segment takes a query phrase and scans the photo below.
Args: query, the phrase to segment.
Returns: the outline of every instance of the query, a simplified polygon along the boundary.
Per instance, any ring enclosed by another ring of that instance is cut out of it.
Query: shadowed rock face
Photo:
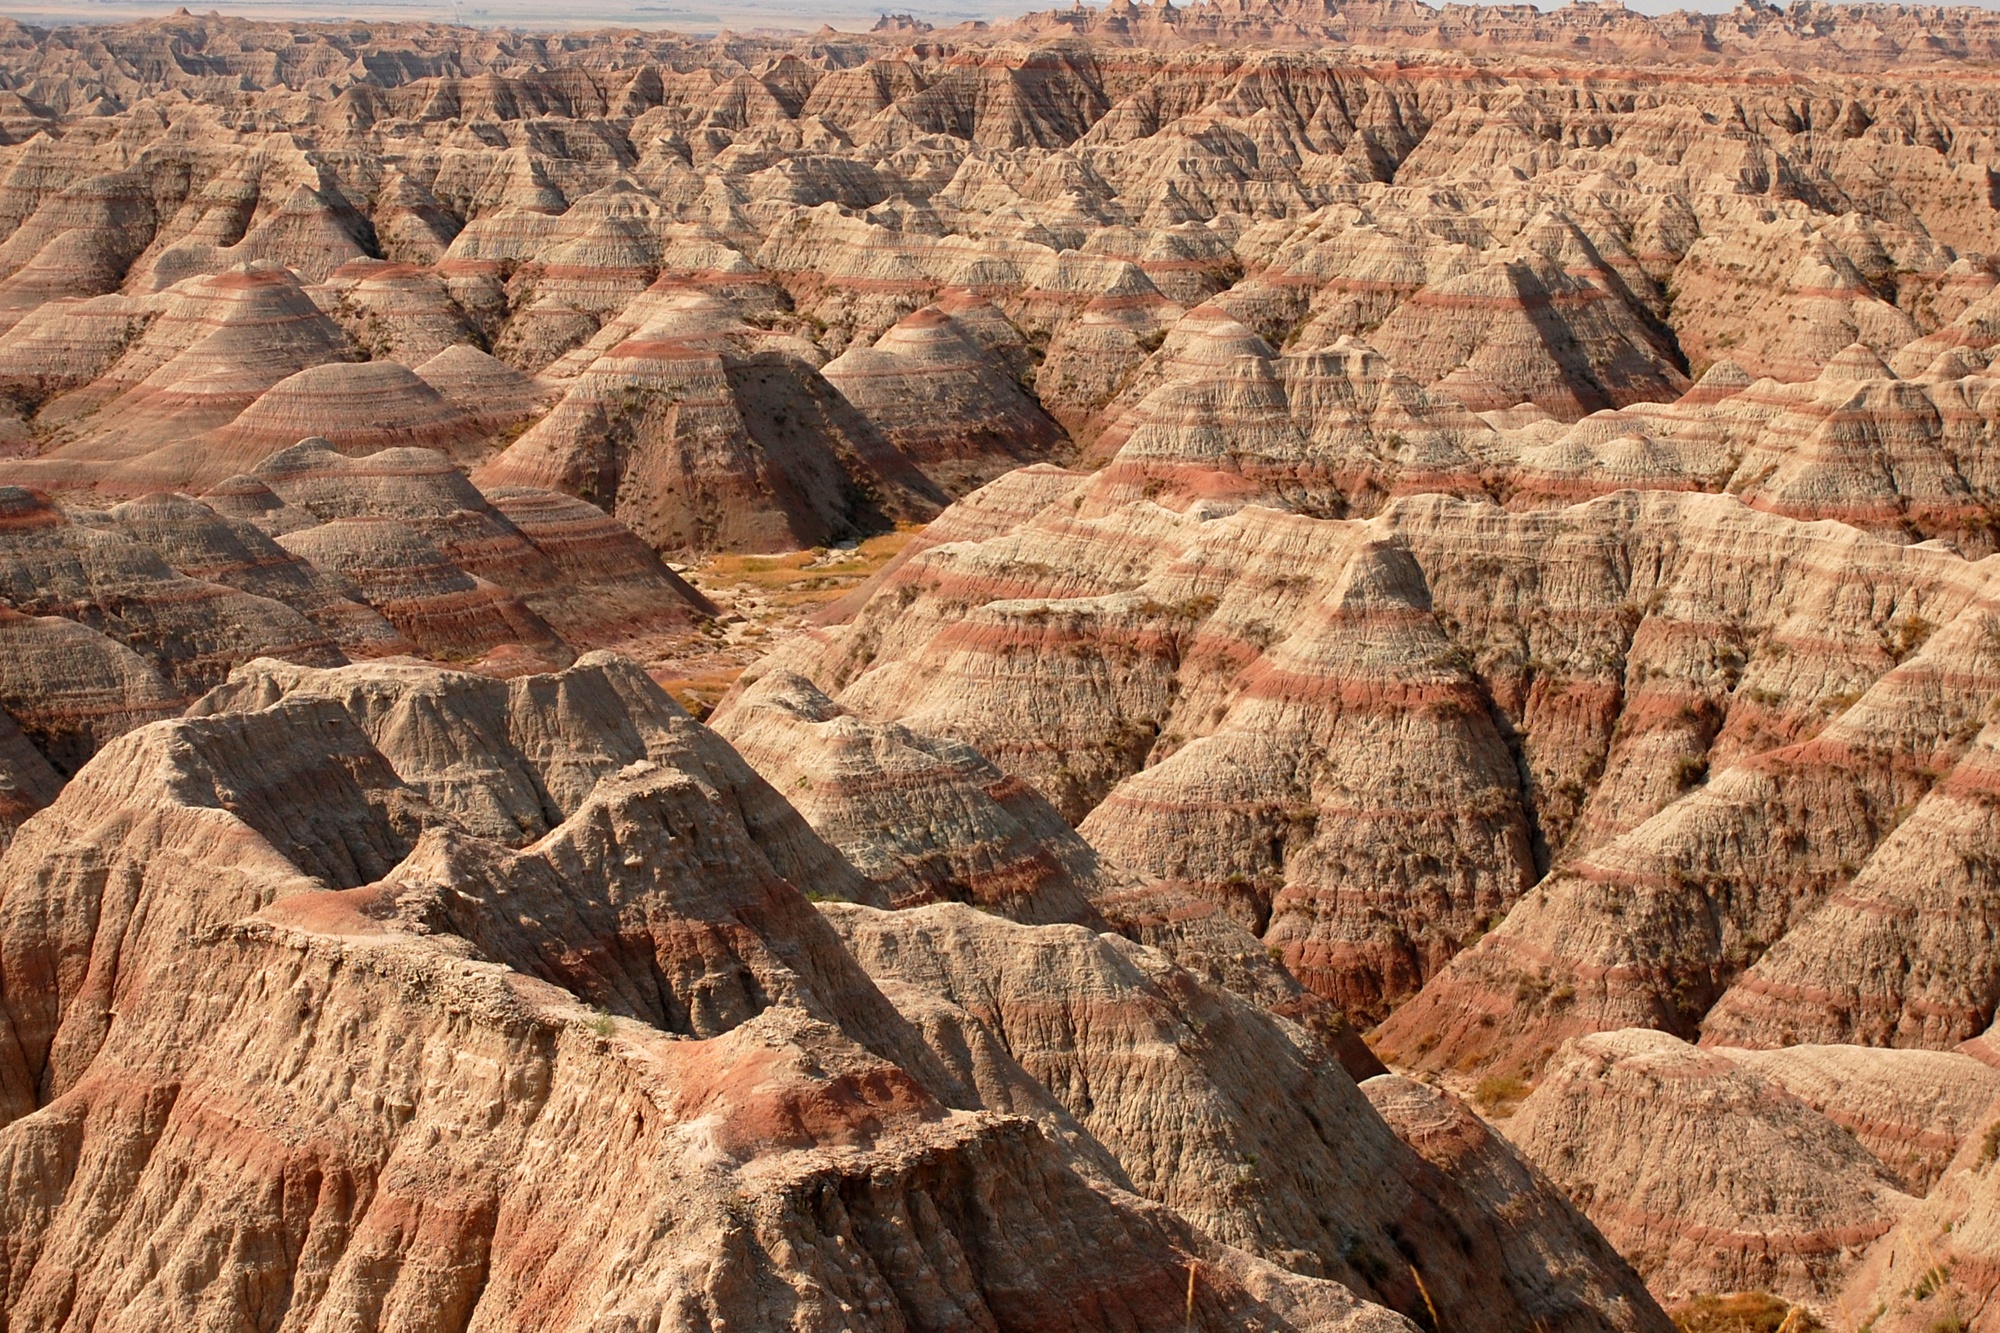
[[[563,489],[599,504],[660,549],[787,549],[824,544],[880,528],[893,519],[928,518],[943,496],[914,466],[789,347],[763,347],[726,304],[710,296],[662,302],[656,318],[637,323],[634,309],[621,318],[637,326],[616,342],[599,337],[602,354],[581,372],[549,414],[478,474],[483,485],[523,484]]]
[[[881,429],[888,440],[955,494],[970,490],[1004,471],[1054,453],[1065,440],[1060,427],[1015,380],[997,351],[983,344],[970,324],[981,318],[1004,325],[1004,317],[995,309],[965,311],[966,323],[934,305],[905,317],[868,348],[851,348],[821,369],[828,382]]]
[[[1488,1213],[1507,1219],[1507,1224],[1477,1238],[1475,1262],[1491,1270],[1508,1272],[1537,1301],[1548,1305],[1553,1289],[1542,1276],[1550,1253],[1567,1253],[1579,1259],[1561,1284],[1608,1308],[1630,1310],[1633,1322],[1643,1321],[1647,1302],[1637,1274],[1615,1256],[1611,1245],[1534,1165],[1460,1101],[1444,1090],[1386,1073],[1366,1080],[1360,1085],[1370,1104],[1431,1169],[1419,1178],[1418,1188],[1438,1201],[1453,1215]],[[1575,1324],[1580,1312],[1550,1308],[1541,1318]]]

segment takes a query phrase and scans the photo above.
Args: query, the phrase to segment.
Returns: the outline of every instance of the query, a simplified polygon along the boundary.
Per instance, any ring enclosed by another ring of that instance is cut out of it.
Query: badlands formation
[[[1430,8],[1407,0],[1117,1],[947,29],[893,16],[863,34],[518,33],[414,24],[276,25],[182,13],[120,27],[0,28],[0,1324],[7,1329],[566,1329],[839,1332],[1666,1333],[1738,1309],[1744,1330],[2000,1331],[2000,20],[1980,9],[1794,3],[1651,19],[1610,4]]]

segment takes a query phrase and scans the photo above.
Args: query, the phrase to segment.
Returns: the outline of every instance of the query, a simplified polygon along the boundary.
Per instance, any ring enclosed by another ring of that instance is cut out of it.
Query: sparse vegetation
[[[1935,627],[1931,622],[1917,615],[1906,615],[1892,622],[1885,637],[1885,647],[1894,661],[1900,663],[1911,655],[1927,641]]]
[[[1984,1132],[1981,1149],[1977,1164],[1982,1171],[2000,1157],[2000,1121],[1994,1121]]]
[[[1767,1293],[1751,1292],[1704,1296],[1668,1310],[1669,1314],[1680,1333],[1777,1333],[1782,1328],[1785,1333],[1824,1333],[1825,1326],[1808,1311]]]
[[[1501,1118],[1511,1115],[1533,1090],[1531,1085],[1516,1075],[1495,1075],[1481,1080],[1475,1089],[1474,1100],[1483,1111],[1490,1115]]]
[[[1679,790],[1685,791],[1699,784],[1707,778],[1708,764],[1705,757],[1693,755],[1682,755],[1675,761],[1672,771],[1673,780]]]

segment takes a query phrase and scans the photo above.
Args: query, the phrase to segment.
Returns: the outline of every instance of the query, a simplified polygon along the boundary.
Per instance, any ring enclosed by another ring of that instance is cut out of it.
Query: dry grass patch
[[[695,718],[705,720],[741,674],[743,667],[738,666],[711,671],[681,676],[654,673],[654,681]]]
[[[1702,1296],[1667,1311],[1680,1333],[1780,1333],[1825,1333],[1824,1326],[1805,1309],[1763,1292]]]
[[[1522,1102],[1532,1091],[1532,1085],[1513,1075],[1499,1075],[1482,1079],[1474,1090],[1474,1100],[1487,1115],[1497,1118],[1504,1118],[1512,1115]]]
[[[923,529],[912,525],[868,538],[851,550],[822,548],[775,554],[732,554],[716,556],[690,573],[689,577],[704,593],[728,603],[755,596],[776,609],[806,608],[837,599],[879,571]]]

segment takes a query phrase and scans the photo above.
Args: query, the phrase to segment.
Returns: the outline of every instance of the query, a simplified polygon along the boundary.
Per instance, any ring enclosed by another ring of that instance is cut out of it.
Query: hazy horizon
[[[706,35],[725,29],[782,28],[812,33],[824,25],[851,32],[867,31],[883,13],[907,13],[942,27],[972,20],[1006,20],[1059,2],[971,3],[961,0],[941,4],[912,0],[869,3],[865,0],[641,0],[577,0],[557,6],[533,0],[365,0],[338,4],[314,3],[310,0],[231,0],[187,7],[199,12],[288,21],[425,21],[534,30],[563,30],[604,27],[636,27]],[[60,0],[53,4],[0,8],[0,14],[36,26],[126,22],[169,15],[180,5],[136,0]],[[1727,12],[1736,0],[1706,0],[1681,4],[1670,0],[1628,0],[1629,9],[1655,15],[1676,11]],[[2000,0],[1960,0],[1963,8],[1993,8]],[[1472,3],[1496,3],[1500,0],[1468,0]],[[1544,11],[1562,7],[1543,2]]]

